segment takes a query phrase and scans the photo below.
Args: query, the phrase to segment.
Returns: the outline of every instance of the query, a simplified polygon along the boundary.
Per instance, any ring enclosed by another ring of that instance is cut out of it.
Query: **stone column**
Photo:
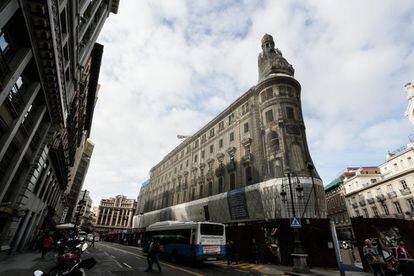
[[[97,224],[101,224],[101,226],[104,222],[104,217],[106,208],[102,208],[102,215],[100,219],[99,220],[99,215],[98,218]]]
[[[110,220],[108,225],[111,226],[112,226],[112,224],[114,213],[115,212],[112,208]]]
[[[131,225],[132,216],[132,212],[131,209],[128,213],[128,216],[127,227],[130,227]]]
[[[117,213],[115,224],[116,227],[119,223],[120,210],[118,210]]]

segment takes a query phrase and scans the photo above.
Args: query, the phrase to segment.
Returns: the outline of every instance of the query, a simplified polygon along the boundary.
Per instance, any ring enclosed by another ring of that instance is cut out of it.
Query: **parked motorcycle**
[[[34,276],[47,276],[45,275],[54,276],[83,276],[83,271],[82,273],[81,269],[90,269],[96,265],[96,261],[93,257],[91,258],[86,259],[74,264],[73,266],[69,267],[65,270],[59,271],[52,271],[48,274],[44,274],[44,272],[39,270],[34,271]]]

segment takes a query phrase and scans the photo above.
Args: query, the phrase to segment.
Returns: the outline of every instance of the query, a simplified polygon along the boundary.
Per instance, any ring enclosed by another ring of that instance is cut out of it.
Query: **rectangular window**
[[[233,113],[229,115],[228,118],[228,123],[229,125],[233,123],[234,121],[234,113]]]
[[[412,213],[413,211],[414,213],[414,199],[412,198],[411,198],[407,200],[409,207]]]
[[[405,180],[401,180],[400,182],[402,189],[403,190],[407,190],[408,188],[407,184]]]
[[[214,135],[214,128],[210,129],[210,137],[213,137]]]
[[[358,218],[360,215],[360,214],[359,210],[355,210],[355,213]]]
[[[266,119],[266,123],[268,123],[274,121],[273,112],[272,110],[267,110],[269,111],[266,111],[265,115]]]
[[[366,208],[363,209],[364,215],[365,218],[369,218],[369,216],[368,212]]]
[[[213,153],[214,151],[214,145],[210,145],[210,153]]]
[[[393,202],[394,205],[397,213],[400,214],[402,214],[403,213],[400,205],[398,201],[397,202]]]
[[[201,138],[201,143],[202,143],[206,142],[207,138],[206,134],[203,134]]]
[[[194,148],[198,148],[199,144],[199,140],[197,140],[199,139],[195,140],[194,144]]]
[[[7,50],[9,43],[7,41],[6,36],[0,29],[0,49],[2,53],[3,51],[3,53]]]
[[[247,121],[244,125],[244,133],[247,133],[249,130],[249,125]]]
[[[201,153],[201,158],[204,158],[205,154],[205,150],[202,150]]]
[[[246,167],[245,169],[246,183],[247,185],[251,185],[252,183],[252,170],[250,166]]]
[[[188,167],[189,162],[187,158],[186,163],[186,167]]]
[[[233,173],[231,174],[230,175],[230,190],[234,190],[235,188],[235,174]]]
[[[200,185],[199,194],[199,198],[202,198],[203,196],[203,185]]]
[[[194,155],[194,162],[198,162],[197,161],[198,156],[196,155]]]
[[[412,158],[410,157],[408,157],[407,160],[409,165],[412,166],[413,164]]]
[[[273,92],[272,87],[271,87],[267,89],[266,92],[266,98],[269,99],[273,98]]]
[[[63,10],[60,15],[61,30],[62,34],[66,34],[67,32],[67,26],[66,13],[66,9],[63,9]]]
[[[378,210],[376,206],[372,206],[372,211],[375,217],[378,217],[379,215],[379,214]]]
[[[224,123],[222,120],[219,124],[219,131],[223,130],[224,128]]]
[[[390,193],[394,191],[392,184],[388,184],[387,187],[387,191]]]
[[[230,142],[234,141],[234,132],[232,132],[229,134],[229,138]]]
[[[261,102],[265,102],[266,100],[266,96],[265,92],[263,92],[260,94],[261,100]]]
[[[294,112],[292,107],[286,107],[286,115],[288,119],[294,119]]]
[[[219,142],[219,148],[222,148],[223,146],[223,139],[220,139]]]

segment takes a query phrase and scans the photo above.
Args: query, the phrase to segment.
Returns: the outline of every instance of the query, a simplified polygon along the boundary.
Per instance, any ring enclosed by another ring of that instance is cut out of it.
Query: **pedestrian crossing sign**
[[[290,227],[293,228],[301,228],[301,222],[300,218],[296,217],[292,217],[288,219],[290,219]]]

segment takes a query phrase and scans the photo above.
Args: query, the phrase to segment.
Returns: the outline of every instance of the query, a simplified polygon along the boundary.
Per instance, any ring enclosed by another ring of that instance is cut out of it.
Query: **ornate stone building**
[[[103,232],[107,232],[131,228],[132,224],[132,221],[136,207],[136,201],[133,199],[129,199],[122,195],[117,195],[115,198],[102,199],[99,208],[99,213],[96,225],[95,226],[96,231]]]
[[[0,3],[0,252],[21,250],[33,244],[40,229],[47,229],[60,221],[67,207],[74,207],[75,202],[70,203],[68,200],[76,170],[76,165],[81,157],[84,142],[89,137],[96,96],[103,46],[95,42],[110,12],[117,13],[119,1],[102,0],[90,1],[26,0],[28,1],[6,0]]]
[[[294,69],[276,48],[271,35],[266,34],[262,39],[262,51],[258,56],[259,78],[258,84],[251,88],[200,130],[185,140],[150,170],[150,182],[141,189],[139,196],[140,202],[137,208],[138,213],[144,213],[232,191],[269,180],[277,179],[279,192],[285,189],[288,173],[296,183],[300,178],[309,184],[311,176],[317,180],[315,185],[306,186],[305,192],[315,191],[312,198],[317,200],[311,206],[317,206],[324,212],[324,195],[322,184],[316,171],[313,167],[307,144],[301,105],[301,86],[294,76]]]
[[[350,217],[354,217],[363,216],[364,218],[383,217],[407,219],[414,219],[414,197],[413,193],[414,189],[414,142],[410,142],[405,146],[391,153],[387,154],[386,161],[370,173],[360,173],[350,178],[344,180],[344,191],[348,210]]]

